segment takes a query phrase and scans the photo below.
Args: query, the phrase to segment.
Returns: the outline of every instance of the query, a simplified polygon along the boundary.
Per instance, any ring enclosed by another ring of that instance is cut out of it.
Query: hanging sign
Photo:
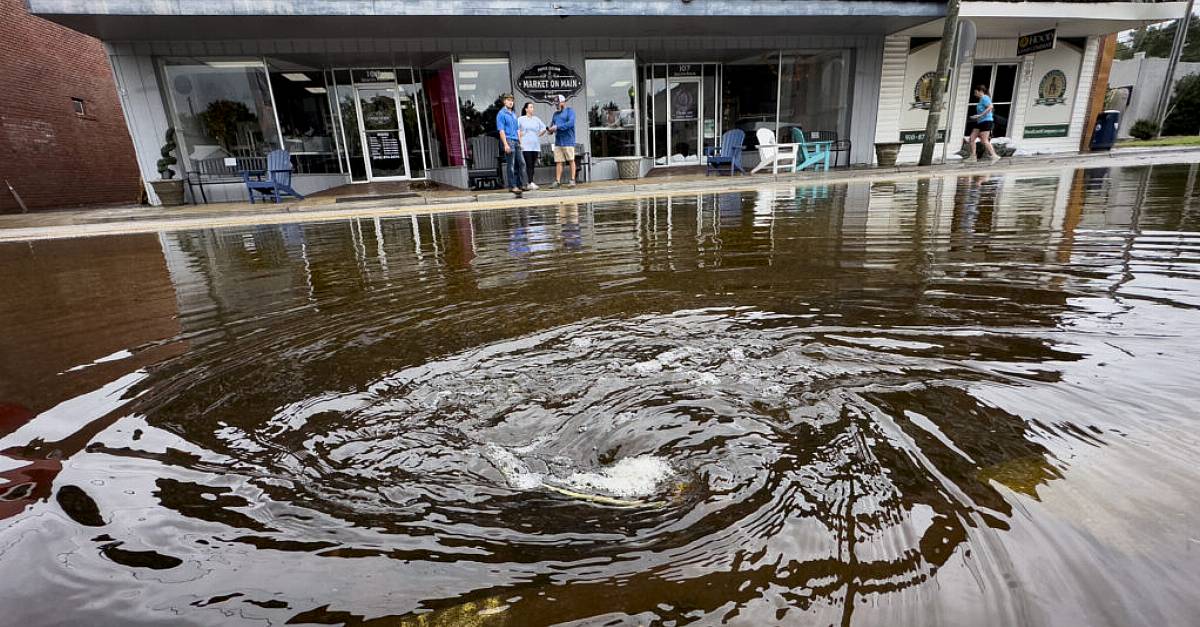
[[[1056,39],[1056,28],[1020,36],[1018,40],[1017,56],[1023,56],[1041,51],[1050,50],[1055,47]]]
[[[559,95],[569,99],[577,95],[583,87],[583,79],[577,72],[564,65],[548,61],[528,67],[520,74],[517,80],[517,89],[537,101],[549,104],[555,104]]]

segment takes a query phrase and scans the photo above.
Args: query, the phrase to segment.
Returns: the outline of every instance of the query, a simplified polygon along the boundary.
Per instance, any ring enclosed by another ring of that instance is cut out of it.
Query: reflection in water
[[[361,623],[415,625],[666,624],[1185,624],[1196,612],[1195,515],[1194,350],[1200,347],[1200,216],[1193,198],[1197,167],[1185,165],[826,186],[478,212],[0,246],[0,277],[19,297],[0,305],[0,576],[17,583],[0,593],[17,622]]]

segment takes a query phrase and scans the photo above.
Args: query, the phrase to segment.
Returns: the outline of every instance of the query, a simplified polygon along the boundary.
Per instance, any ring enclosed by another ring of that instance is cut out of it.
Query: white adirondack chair
[[[794,171],[795,167],[798,162],[799,145],[795,143],[777,143],[775,133],[767,128],[761,128],[756,131],[756,137],[758,142],[759,162],[752,170],[753,174],[771,165],[773,174],[777,174],[781,166],[786,166],[787,171]]]

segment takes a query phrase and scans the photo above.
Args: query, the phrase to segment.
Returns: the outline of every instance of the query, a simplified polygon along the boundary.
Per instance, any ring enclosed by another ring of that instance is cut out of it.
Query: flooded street
[[[264,624],[495,625],[1195,625],[1200,601],[1200,166],[1188,164],[912,180],[243,228],[0,244],[0,625]]]

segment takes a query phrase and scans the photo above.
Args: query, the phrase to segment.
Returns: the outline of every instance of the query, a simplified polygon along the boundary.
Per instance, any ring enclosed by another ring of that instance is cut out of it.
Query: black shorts
[[[982,132],[992,132],[994,125],[994,121],[976,121],[973,126],[975,130]]]

